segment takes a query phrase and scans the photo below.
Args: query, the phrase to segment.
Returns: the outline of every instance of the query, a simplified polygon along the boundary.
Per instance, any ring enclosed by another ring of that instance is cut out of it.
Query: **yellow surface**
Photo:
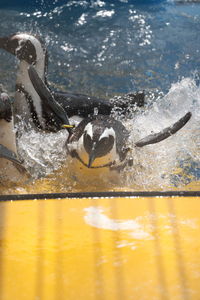
[[[149,300],[164,299],[177,300],[200,299],[200,222],[199,218],[200,198],[124,198],[102,199],[77,199],[0,202],[0,300],[32,300],[109,299],[124,299]]]

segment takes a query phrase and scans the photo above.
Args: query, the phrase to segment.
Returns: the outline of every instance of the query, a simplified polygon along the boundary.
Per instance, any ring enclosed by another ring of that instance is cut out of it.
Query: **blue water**
[[[120,0],[116,1],[91,0],[73,1],[51,1],[1,1],[0,8],[0,36],[26,31],[39,34],[47,45],[49,56],[48,80],[55,89],[68,90],[108,98],[113,96],[140,90],[144,90],[146,94],[161,95],[167,95],[172,85],[176,85],[176,92],[171,92],[178,100],[167,97],[172,101],[170,118],[174,121],[182,107],[186,109],[190,108],[195,114],[197,110],[193,104],[200,101],[197,97],[199,86],[200,58],[200,4],[174,1],[141,1]],[[10,92],[14,91],[17,60],[7,53],[0,51],[0,81]],[[196,146],[195,155],[191,154],[191,150],[184,145],[187,153],[186,157],[180,157],[180,164],[188,174],[185,179],[186,183],[192,179],[200,179],[198,146]],[[195,91],[191,86],[191,82],[185,83],[184,78],[188,78],[196,84]],[[198,130],[195,122],[193,133]],[[180,181],[177,175],[173,182]],[[167,156],[173,155],[173,150]],[[195,121],[199,120],[197,114]],[[186,143],[191,143],[188,138]],[[181,101],[186,101],[183,105]],[[160,114],[161,118],[165,116]]]
[[[10,34],[19,31],[28,31],[39,33],[47,43],[50,61],[49,66],[49,78],[55,85],[62,86],[66,89],[74,90],[97,95],[107,96],[138,90],[158,89],[164,92],[168,90],[173,82],[177,82],[182,76],[189,77],[196,73],[197,77],[200,67],[200,57],[199,53],[200,37],[199,33],[200,23],[200,4],[178,4],[174,2],[160,1],[140,1],[141,5],[134,1],[102,1],[43,1],[32,7],[20,6],[21,1],[14,1],[12,7],[0,6],[1,23],[0,30],[0,35]],[[5,58],[12,59],[1,51],[0,56],[1,67],[10,74],[13,70],[13,65],[6,62]]]

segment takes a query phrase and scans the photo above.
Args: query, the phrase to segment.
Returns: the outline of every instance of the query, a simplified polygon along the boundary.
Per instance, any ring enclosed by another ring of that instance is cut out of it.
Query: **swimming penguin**
[[[60,129],[60,121],[67,124],[66,120],[62,119],[64,115],[63,113],[58,115],[57,110],[53,105],[46,105],[41,97],[41,89],[47,88],[55,100],[65,111],[69,117],[76,116],[83,118],[93,114],[95,109],[100,114],[109,115],[115,106],[125,109],[124,104],[120,101],[108,101],[103,99],[76,93],[70,93],[54,92],[49,89],[46,78],[48,61],[47,56],[47,50],[39,37],[26,33],[19,33],[6,37],[0,37],[0,48],[2,48],[19,58],[20,62],[16,83],[16,91],[14,107],[15,124],[19,127],[19,124],[26,125],[30,123],[32,127],[40,128],[45,130],[56,131]],[[134,94],[130,94],[130,102],[140,106],[144,105],[144,93],[138,93]],[[41,86],[36,83],[34,86],[35,78],[35,74],[33,74],[31,81],[28,75],[28,67],[33,64],[39,78],[45,83]]]
[[[89,168],[108,167],[116,163],[125,159],[127,152],[126,143],[129,136],[129,133],[120,121],[118,121],[111,117],[103,115],[97,115],[85,119],[79,123],[79,124],[74,130],[73,134],[69,138],[67,143],[67,147],[71,156],[77,158],[81,163]]]
[[[13,121],[12,110],[12,104],[11,100],[5,92],[1,92],[0,95],[0,182],[5,181],[18,181],[22,179],[25,175],[26,171],[18,157],[17,152],[16,143],[16,139]]]
[[[108,167],[112,170],[119,170],[124,168],[127,164],[131,164],[131,161],[126,161],[127,154],[130,149],[128,145],[129,132],[120,121],[116,120],[109,116],[99,115],[82,120],[74,130],[73,134],[68,138],[67,147],[70,155],[80,161],[85,166],[89,168],[97,168]],[[191,117],[191,113],[189,112],[171,126],[158,133],[152,134],[142,139],[135,143],[135,147],[142,147],[151,144],[157,143],[169,137],[174,134],[184,126],[188,122]]]

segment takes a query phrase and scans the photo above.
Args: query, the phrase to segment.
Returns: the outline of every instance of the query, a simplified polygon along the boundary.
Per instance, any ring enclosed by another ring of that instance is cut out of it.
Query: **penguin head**
[[[75,127],[72,134],[69,138],[67,142],[67,147],[71,156],[79,160],[81,163],[89,168],[96,168],[109,167],[113,165],[121,159],[120,154],[120,149],[123,148],[119,145],[120,139],[124,140],[123,135],[123,131],[122,127],[124,128],[122,124],[110,117],[102,115],[97,115],[82,120],[77,127]]]
[[[115,139],[116,137],[114,129],[111,127],[103,126],[105,125],[101,122],[94,121],[89,123],[88,123],[85,129],[83,136],[83,146],[85,150],[88,155],[88,160],[87,165],[90,169],[94,163],[95,166],[95,160],[98,161],[98,160],[103,162],[103,165],[106,165],[112,163],[112,152],[115,152]]]
[[[15,34],[8,37],[0,37],[0,47],[4,49],[10,53],[14,55],[21,61],[25,61],[29,64],[36,64],[37,60],[42,56],[40,55],[45,55],[45,50],[42,45],[38,38],[33,35],[26,33],[18,33],[20,34]]]

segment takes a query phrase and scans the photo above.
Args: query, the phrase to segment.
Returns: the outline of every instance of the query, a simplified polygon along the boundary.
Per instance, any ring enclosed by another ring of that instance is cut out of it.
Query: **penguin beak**
[[[93,163],[96,157],[95,148],[93,148],[89,156],[89,161],[87,166],[89,167],[87,168],[91,168],[92,167],[92,163]]]
[[[94,163],[95,158],[96,158],[94,153],[91,153],[89,157],[88,168],[91,168],[92,166],[93,161]]]
[[[5,50],[14,55],[16,55],[16,50],[18,46],[19,46],[18,41],[17,39],[12,39],[12,37],[0,37],[0,48],[1,48]]]

